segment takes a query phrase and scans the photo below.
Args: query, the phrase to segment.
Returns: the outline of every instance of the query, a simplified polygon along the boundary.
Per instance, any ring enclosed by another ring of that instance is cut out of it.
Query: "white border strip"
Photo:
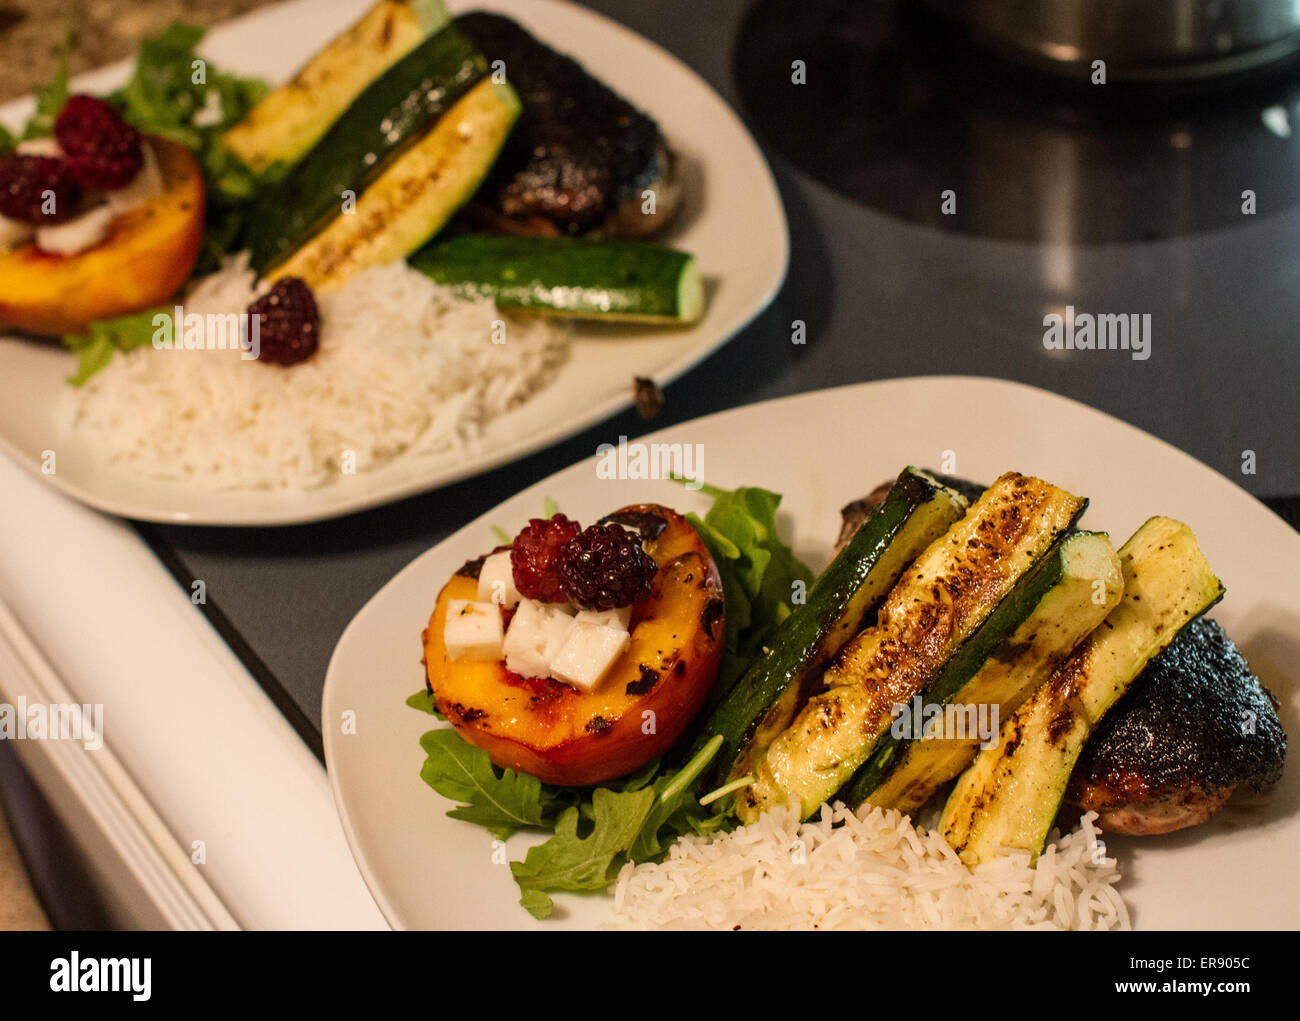
[[[372,928],[385,926],[347,848],[322,766],[182,589],[128,525],[80,506],[0,455],[0,596],[71,702],[104,705],[103,731],[122,770],[183,850],[202,839],[207,856],[201,874],[238,924],[253,929]],[[79,792],[87,815],[101,793]]]
[[[47,739],[25,742],[23,752],[42,756],[65,790],[75,790],[91,821],[120,856],[124,866],[135,876],[168,926],[175,929],[232,930],[240,928],[106,744],[91,751],[80,741]],[[75,705],[74,700],[5,605],[0,602],[0,697],[13,706],[24,696],[29,705]]]

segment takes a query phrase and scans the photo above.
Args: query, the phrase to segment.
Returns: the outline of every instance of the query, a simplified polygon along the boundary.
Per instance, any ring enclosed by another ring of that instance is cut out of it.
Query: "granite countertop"
[[[66,3],[74,29],[69,67],[74,75],[133,55],[139,40],[164,28],[176,19],[207,27],[265,5],[265,0],[75,0]],[[0,0],[0,101],[16,98],[49,81],[56,72],[63,28],[59,5],[51,0]]]

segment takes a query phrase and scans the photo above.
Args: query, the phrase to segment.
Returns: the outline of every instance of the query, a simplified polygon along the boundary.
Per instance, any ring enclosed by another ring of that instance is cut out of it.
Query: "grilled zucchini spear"
[[[336,290],[359,270],[400,260],[430,239],[476,191],[496,157],[521,111],[518,97],[508,83],[498,83],[484,77],[455,103],[424,135],[390,163],[358,198],[353,212],[336,216],[325,228],[267,274],[269,280],[285,276],[300,276],[315,290]]]
[[[751,663],[701,728],[696,751],[718,734],[725,740],[702,783],[715,787],[726,779],[744,775],[772,738],[788,725],[811,692],[821,670],[868,621],[880,603],[915,557],[962,516],[967,506],[965,499],[927,474],[909,467],[901,473],[880,507],[817,579],[803,604],[796,607],[775,633],[770,649]]]
[[[922,553],[883,603],[876,622],[847,644],[823,678],[825,690],[812,697],[787,729],[776,737],[754,766],[754,780],[737,795],[737,810],[742,822],[751,822],[763,811],[797,799],[804,819],[835,794],[870,756],[880,738],[890,729],[895,709],[926,689],[949,659],[1011,591],[1021,577],[1077,519],[1087,501],[1040,480],[1009,472],[997,480],[957,523]]]
[[[311,149],[364,89],[429,36],[445,26],[449,17],[441,0],[378,0],[357,22],[332,40],[286,83],[271,92],[224,136],[225,145],[253,170],[262,171],[276,163],[294,163]]]
[[[939,830],[965,863],[973,866],[997,857],[1003,847],[1027,850],[1035,860],[1043,849],[1074,765],[1093,727],[1152,659],[1190,622],[1223,597],[1223,586],[1210,568],[1186,524],[1158,516],[1145,523],[1119,551],[1124,580],[1123,599],[1102,623],[1002,726],[997,746],[981,751],[948,797]]]
[[[1121,600],[1123,582],[1119,558],[1105,533],[1078,532],[1065,537],[1008,595],[944,668],[927,693],[925,702],[942,705],[950,702],[962,707],[996,706],[994,721],[1005,720],[1055,669]],[[979,738],[969,727],[965,738],[932,733],[906,743],[887,734],[842,794],[845,801],[855,806],[864,802],[914,815],[940,787],[960,774],[977,755]]]

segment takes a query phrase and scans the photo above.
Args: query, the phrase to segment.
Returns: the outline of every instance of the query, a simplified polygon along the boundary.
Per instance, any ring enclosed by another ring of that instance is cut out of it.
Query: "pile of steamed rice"
[[[525,401],[549,380],[567,356],[569,339],[562,326],[534,317],[504,318],[492,301],[465,301],[400,262],[360,272],[337,292],[317,294],[321,320],[319,350],[310,358],[289,368],[251,360],[231,342],[222,350],[157,350],[150,345],[119,354],[83,387],[69,394],[68,417],[109,461],[154,478],[217,488],[314,488],[345,474],[369,472],[403,455],[440,455],[470,446],[490,421]],[[258,286],[242,255],[198,282],[178,301],[187,317],[241,313],[270,285]]]
[[[753,824],[709,837],[688,836],[674,842],[664,862],[624,866],[615,886],[615,912],[619,925],[630,927],[696,929],[1129,929],[1129,914],[1115,886],[1121,877],[1115,859],[1107,857],[1091,812],[1081,819],[1079,828],[1062,838],[1055,833],[1034,868],[1027,852],[1017,852],[969,870],[938,833],[917,828],[902,814],[865,805],[856,813],[839,803],[802,825],[794,808],[766,812]]]

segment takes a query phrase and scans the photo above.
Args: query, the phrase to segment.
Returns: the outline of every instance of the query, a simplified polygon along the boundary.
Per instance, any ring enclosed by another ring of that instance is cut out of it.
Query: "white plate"
[[[1293,680],[1300,658],[1300,536],[1250,495],[1182,452],[1116,419],[1056,395],[1015,383],[966,377],[930,377],[851,386],[768,402],[705,417],[656,434],[645,441],[702,444],[705,478],[716,486],[760,485],[785,494],[778,523],[797,552],[816,568],[825,563],[839,527],[838,509],[911,464],[936,467],[952,451],[956,474],[987,481],[1008,469],[1034,474],[1091,498],[1085,524],[1122,540],[1153,513],[1172,515],[1190,524],[1228,591],[1214,613],[1244,650],[1262,680],[1283,701],[1282,722],[1291,735],[1300,733],[1300,688]],[[324,747],[331,783],[353,853],[383,913],[396,928],[590,926],[610,920],[610,897],[557,896],[557,918],[537,924],[517,904],[518,892],[507,868],[492,863],[489,833],[444,815],[451,805],[419,780],[424,755],[417,741],[432,720],[402,704],[422,683],[420,636],[437,592],[454,569],[493,545],[492,524],[513,530],[552,497],[566,513],[585,523],[621,505],[653,499],[684,511],[706,509],[707,500],[671,482],[599,480],[594,455],[511,498],[412,562],[368,602],[347,628],[331,659],[323,696]],[[1264,796],[1239,793],[1205,826],[1163,838],[1106,838],[1125,875],[1121,888],[1139,928],[1292,928],[1300,916],[1300,883],[1292,865],[1300,840],[1299,789],[1291,766],[1279,787]],[[531,837],[517,835],[509,841],[510,858],[521,859]],[[342,735],[340,722],[348,709],[356,712],[356,734]]]
[[[788,233],[781,200],[763,157],[739,119],[703,79],[665,51],[609,19],[561,0],[451,2],[453,8],[495,9],[514,18],[543,40],[579,59],[591,72],[655,117],[683,162],[685,205],[661,241],[697,255],[709,301],[703,319],[691,329],[583,326],[559,378],[519,409],[493,421],[470,452],[399,460],[376,472],[342,477],[326,487],[302,493],[218,492],[144,479],[98,461],[85,438],[61,427],[52,409],[75,360],[56,345],[0,336],[0,447],[26,468],[39,473],[45,450],[57,452],[57,473],[43,477],[71,495],[102,510],[139,519],[198,524],[263,525],[295,523],[341,515],[425,491],[508,462],[567,437],[629,406],[636,374],[666,384],[684,373],[746,326],[772,299],[784,278],[788,259]],[[270,8],[213,30],[201,49],[218,66],[279,82],[366,7],[365,0],[302,0]],[[124,81],[129,65],[120,65],[78,79],[77,88],[104,92]],[[20,127],[31,109],[27,101],[0,107],[0,122]]]

